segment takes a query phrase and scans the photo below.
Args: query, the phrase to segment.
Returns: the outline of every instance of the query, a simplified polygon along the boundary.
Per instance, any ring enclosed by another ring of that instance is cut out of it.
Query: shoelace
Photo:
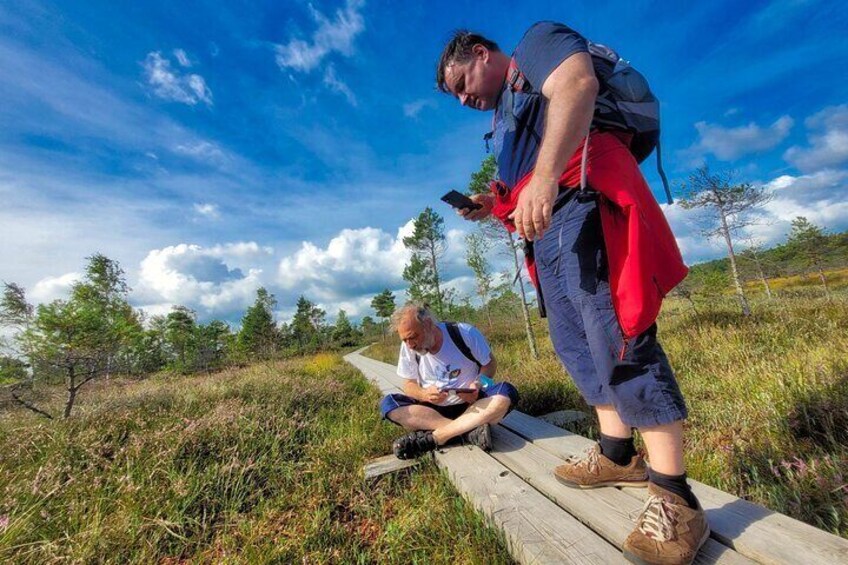
[[[637,529],[648,537],[661,542],[665,542],[673,539],[674,533],[675,513],[670,504],[666,499],[660,496],[652,495],[646,501],[637,520]]]
[[[600,451],[597,446],[593,446],[585,451],[585,456],[582,458],[572,457],[568,460],[572,462],[577,466],[583,466],[585,465],[588,471],[593,474],[597,474],[600,470]]]

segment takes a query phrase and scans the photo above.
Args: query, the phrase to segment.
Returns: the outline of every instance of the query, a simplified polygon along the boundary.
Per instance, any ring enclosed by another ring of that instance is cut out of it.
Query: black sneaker
[[[398,438],[394,441],[392,446],[394,455],[400,459],[412,459],[434,450],[438,447],[431,431],[425,431],[419,430],[407,434]]]
[[[489,424],[484,424],[463,435],[464,440],[469,444],[477,446],[485,452],[490,452],[493,444],[491,434],[491,429]]]

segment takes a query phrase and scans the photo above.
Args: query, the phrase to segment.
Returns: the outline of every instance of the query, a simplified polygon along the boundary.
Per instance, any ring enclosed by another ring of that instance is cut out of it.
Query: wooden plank
[[[839,537],[789,517],[743,500],[697,481],[690,480],[692,488],[705,510],[712,532],[712,537],[731,547],[740,553],[759,562],[768,564],[787,563],[821,564],[848,563],[848,540]],[[507,428],[557,457],[563,458],[577,454],[594,443],[587,439],[514,410],[502,423]],[[625,489],[626,494],[644,500],[648,495],[641,489]]]
[[[634,527],[635,520],[643,504],[637,499],[615,488],[603,488],[586,490],[569,488],[558,483],[550,471],[564,461],[501,426],[493,426],[494,449],[490,455],[496,459],[527,482],[611,543],[620,549]],[[694,563],[703,564],[751,564],[755,562],[739,554],[716,540],[709,539],[701,549]]]
[[[621,553],[597,534],[561,509],[508,469],[477,448],[455,447],[436,453],[436,462],[448,475],[460,493],[504,533],[511,553],[518,562],[535,564],[584,563],[602,564],[626,562]]]
[[[395,472],[412,467],[417,465],[423,459],[403,460],[399,459],[393,454],[373,459],[366,463],[363,468],[363,473],[365,481],[373,481],[383,475]]]

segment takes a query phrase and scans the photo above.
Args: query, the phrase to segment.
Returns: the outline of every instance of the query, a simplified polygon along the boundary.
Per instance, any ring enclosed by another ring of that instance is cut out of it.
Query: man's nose
[[[462,105],[465,106],[469,99],[469,98],[468,94],[463,93],[459,95],[459,98]]]

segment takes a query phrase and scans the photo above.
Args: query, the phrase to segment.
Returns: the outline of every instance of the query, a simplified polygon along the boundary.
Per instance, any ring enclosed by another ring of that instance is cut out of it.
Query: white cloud
[[[161,98],[179,102],[193,106],[199,102],[203,102],[208,106],[212,105],[212,93],[202,76],[197,74],[181,75],[177,70],[172,70],[170,61],[162,57],[161,52],[149,52],[142,64],[149,85],[153,87],[155,94]]]
[[[152,250],[141,263],[139,281],[139,294],[144,297],[146,303],[160,306],[165,303],[185,305],[206,314],[215,315],[242,311],[254,301],[256,291],[261,285],[262,269],[250,268],[246,274],[237,268],[232,268],[219,257],[226,248],[205,249],[198,245],[181,244]]]
[[[426,107],[435,108],[437,103],[431,99],[419,99],[403,105],[403,111],[405,116],[409,118],[416,118],[421,111]]]
[[[734,128],[728,128],[702,121],[694,124],[700,138],[691,146],[680,153],[692,164],[699,162],[707,154],[711,154],[720,160],[731,161],[748,154],[763,152],[776,146],[787,137],[794,123],[793,119],[788,116],[783,116],[767,127],[762,127],[752,122],[747,125]]]
[[[238,262],[239,260],[252,259],[274,255],[274,248],[267,246],[261,246],[255,242],[250,242],[244,242],[228,243],[211,247],[207,250],[210,256]]]
[[[343,94],[351,105],[351,106],[357,107],[357,99],[347,84],[339,79],[336,74],[334,65],[330,64],[326,68],[323,80],[324,84],[335,92]]]
[[[179,64],[183,67],[191,67],[191,63],[185,51],[181,49],[174,49],[173,53]]]
[[[400,228],[394,237],[376,228],[344,229],[330,241],[324,250],[309,242],[304,242],[298,251],[280,261],[277,281],[284,289],[304,292],[318,300],[335,301],[372,292],[378,292],[387,286],[392,287],[404,286],[402,275],[403,269],[410,256],[403,243],[402,238],[412,233],[412,220]]]
[[[276,61],[281,69],[291,68],[300,71],[309,71],[317,67],[326,56],[333,52],[337,52],[348,57],[353,54],[353,42],[356,36],[365,29],[364,19],[359,11],[364,6],[364,0],[347,0],[345,7],[336,11],[334,20],[329,19],[310,5],[311,14],[318,27],[309,40],[294,38],[284,45],[276,45]]]
[[[74,284],[82,279],[82,274],[75,272],[71,272],[57,277],[46,277],[38,281],[27,294],[27,299],[31,302],[45,304],[57,299],[67,299]]]
[[[788,149],[783,155],[785,160],[804,172],[814,171],[827,167],[834,167],[848,161],[848,105],[828,107],[808,118],[805,122],[808,132],[809,148],[794,146]]]
[[[206,203],[195,203],[193,206],[194,211],[198,214],[205,217],[212,219],[220,219],[220,212],[218,206],[214,204]]]

